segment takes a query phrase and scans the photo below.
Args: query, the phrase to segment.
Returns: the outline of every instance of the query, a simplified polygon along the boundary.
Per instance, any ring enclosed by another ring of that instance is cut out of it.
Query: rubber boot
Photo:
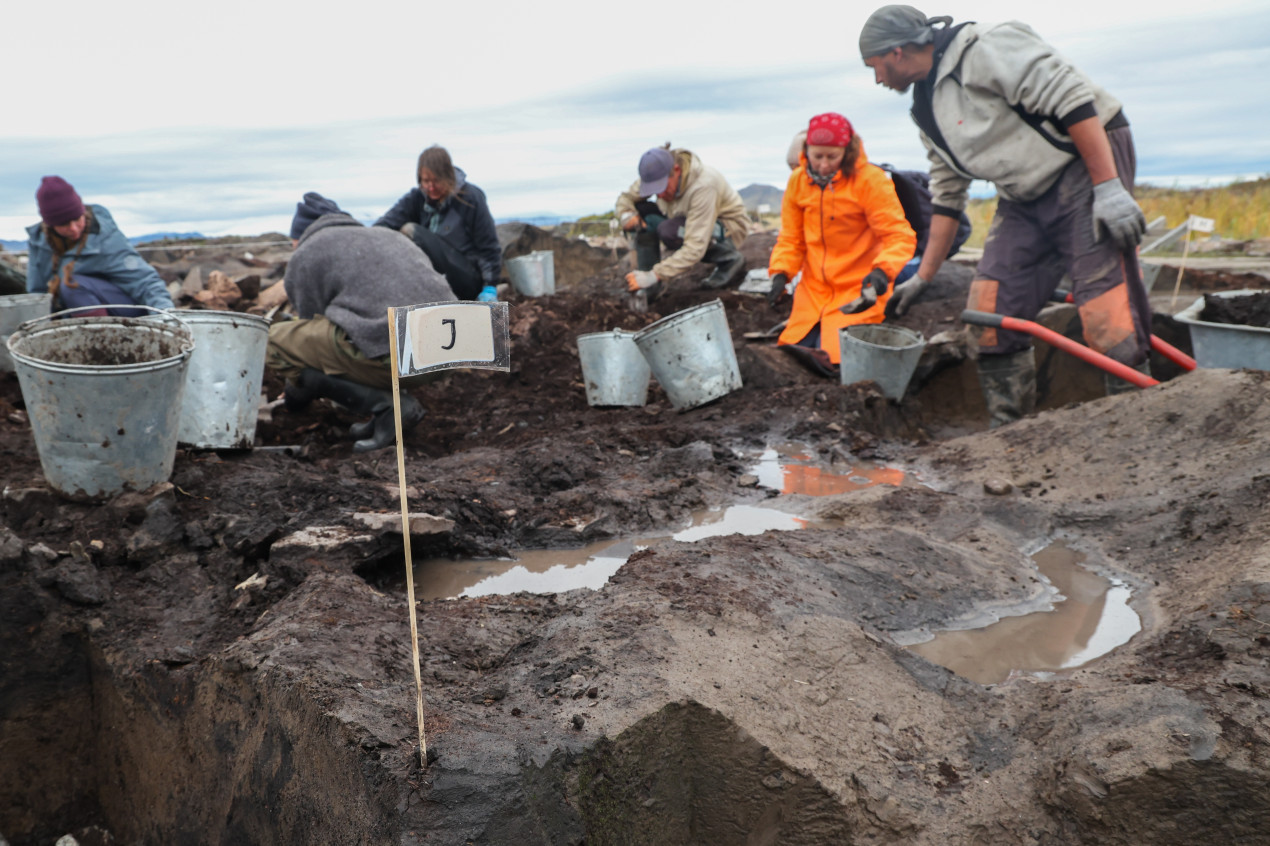
[[[728,237],[712,243],[701,259],[705,262],[715,264],[715,269],[702,283],[703,287],[709,289],[719,289],[731,286],[739,282],[746,272],[746,260]]]
[[[1103,376],[1105,395],[1110,396],[1140,390],[1138,386],[1104,371]],[[1134,369],[1150,377],[1149,361],[1144,360],[1141,364],[1131,366]]]
[[[317,386],[321,377],[325,375],[321,371],[311,368],[304,368],[298,375],[294,381],[288,381],[284,386],[283,396],[284,406],[289,412],[296,413],[304,411],[318,396]]]
[[[395,423],[391,404],[388,408],[376,414],[372,421],[356,424],[349,431],[356,437],[363,438],[354,442],[353,451],[359,453],[377,450],[393,445],[395,441]],[[403,436],[417,425],[425,415],[425,411],[419,402],[403,390],[400,397]]]
[[[1004,355],[983,355],[977,361],[979,381],[989,416],[989,428],[993,429],[1022,418],[1035,410],[1036,400],[1036,374],[1033,352],[1030,348],[1021,352]]]

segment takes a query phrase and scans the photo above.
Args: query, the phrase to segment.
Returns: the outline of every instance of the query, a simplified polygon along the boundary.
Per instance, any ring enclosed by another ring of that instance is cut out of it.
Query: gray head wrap
[[[924,45],[934,40],[934,24],[942,23],[946,26],[952,23],[951,16],[940,16],[929,18],[915,7],[904,5],[888,5],[878,9],[867,19],[861,31],[859,43],[862,58],[866,59],[883,54],[895,48],[908,44]]]

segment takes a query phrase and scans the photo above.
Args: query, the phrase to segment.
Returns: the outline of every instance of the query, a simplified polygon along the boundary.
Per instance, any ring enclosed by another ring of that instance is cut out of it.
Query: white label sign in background
[[[442,369],[459,367],[510,370],[510,347],[507,327],[508,303],[463,302],[427,304],[390,309],[389,320],[395,322],[398,351],[398,376],[402,378]]]
[[[1215,227],[1215,220],[1193,215],[1188,218],[1188,227],[1192,232],[1210,233],[1214,231]]]

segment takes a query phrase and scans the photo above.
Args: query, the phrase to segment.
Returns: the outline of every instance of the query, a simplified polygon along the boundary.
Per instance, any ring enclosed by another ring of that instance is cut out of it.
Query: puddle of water
[[[754,535],[770,530],[796,530],[808,526],[807,520],[785,512],[749,505],[737,505],[721,510],[700,512],[694,515],[692,526],[670,535],[657,535],[621,541],[608,540],[577,549],[523,551],[518,559],[470,560],[430,559],[416,564],[414,577],[417,597],[422,600],[509,594],[517,592],[554,593],[581,588],[600,589],[633,553],[658,540],[670,539],[689,542],[733,534]]]
[[[773,509],[750,505],[739,505],[694,514],[691,526],[680,531],[621,541],[605,541],[578,549],[524,551],[517,560],[496,559],[470,560],[431,559],[416,563],[414,577],[417,597],[424,600],[509,594],[514,592],[553,593],[581,588],[600,589],[633,553],[658,540],[671,539],[687,543],[730,534],[756,535],[769,530],[796,530],[809,526],[807,519]],[[846,472],[835,472],[816,464],[814,458],[792,444],[766,450],[750,472],[758,476],[761,485],[788,493],[822,496],[845,493],[878,484],[900,485],[905,481],[904,471],[858,462],[846,468]]]
[[[1019,673],[1045,675],[1082,666],[1125,643],[1142,628],[1139,616],[1127,605],[1132,592],[1120,580],[1106,579],[1080,566],[1085,556],[1057,542],[1033,556],[1038,568],[1058,592],[1053,610],[1006,618],[980,629],[939,632],[933,640],[907,647],[927,659],[981,684],[997,684]]]
[[[780,491],[784,494],[802,494],[812,496],[827,496],[847,493],[880,484],[899,486],[905,482],[905,472],[895,468],[881,467],[860,461],[842,470],[831,470],[817,465],[811,456],[787,447],[769,449],[762,453],[758,463],[749,471],[758,477],[760,485]]]

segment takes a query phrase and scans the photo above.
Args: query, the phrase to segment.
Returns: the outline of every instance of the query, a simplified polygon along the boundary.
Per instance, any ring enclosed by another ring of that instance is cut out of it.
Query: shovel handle
[[[966,323],[1002,329],[1029,334],[1071,354],[1123,380],[1142,388],[1160,384],[1155,379],[1042,326],[1034,322],[997,314],[966,309],[961,313],[961,320]]]

